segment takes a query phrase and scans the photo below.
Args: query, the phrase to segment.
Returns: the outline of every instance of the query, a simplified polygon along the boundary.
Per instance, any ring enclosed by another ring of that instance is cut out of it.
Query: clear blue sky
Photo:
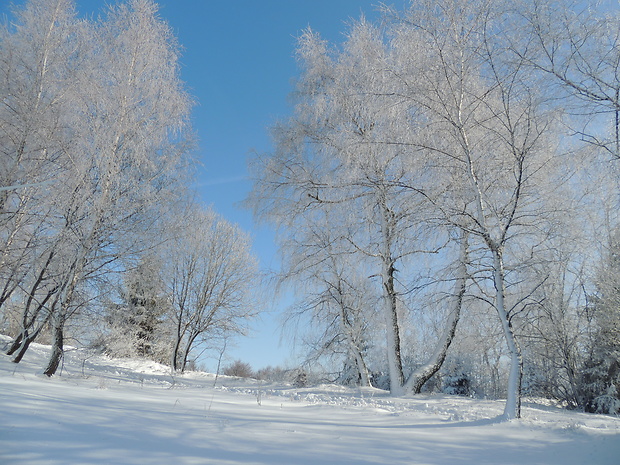
[[[171,26],[184,50],[182,58],[182,77],[197,102],[193,115],[193,124],[199,138],[198,156],[203,164],[198,180],[200,196],[205,203],[210,204],[226,218],[238,224],[254,236],[255,251],[264,269],[278,267],[278,260],[272,232],[267,228],[257,228],[250,213],[237,206],[247,195],[251,187],[247,179],[246,160],[250,151],[267,152],[271,149],[268,129],[277,119],[290,113],[288,98],[298,68],[294,58],[295,40],[303,29],[310,26],[331,42],[341,42],[347,21],[363,13],[369,18],[376,18],[376,0],[159,0],[160,14]],[[279,344],[279,316],[284,304],[276,301],[255,325],[252,337],[238,340],[237,347],[228,350],[228,359],[242,359],[257,369],[265,366],[282,364],[290,360],[291,348]],[[82,14],[89,15],[101,11],[114,0],[76,0],[77,9]],[[6,13],[8,0],[0,0],[0,14]],[[406,0],[386,1],[402,8]],[[24,0],[12,0],[18,5]]]

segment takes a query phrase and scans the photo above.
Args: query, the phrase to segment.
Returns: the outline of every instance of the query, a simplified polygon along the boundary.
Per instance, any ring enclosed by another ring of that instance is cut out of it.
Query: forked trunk
[[[356,365],[358,370],[360,385],[363,387],[370,387],[371,385],[370,378],[366,364],[361,353],[357,347],[353,348],[354,354]]]
[[[41,322],[37,328],[32,332],[28,331],[34,327],[34,317],[28,325],[29,326],[24,327],[20,333],[12,343],[6,353],[8,356],[16,354],[12,361],[14,363],[20,363],[23,357],[29,348],[32,342],[34,342],[42,330],[47,324],[51,316],[49,313],[43,322]]]
[[[415,370],[410,376],[405,386],[405,391],[415,394],[419,394],[422,388],[427,381],[439,371],[445,360],[449,348],[454,338],[460,317],[464,295],[466,289],[468,249],[467,235],[463,231],[463,236],[461,239],[461,247],[457,275],[455,283],[454,298],[453,308],[451,310],[450,315],[442,336],[438,342],[433,355],[425,364]]]
[[[27,331],[22,330],[15,338],[11,343],[8,348],[5,355],[9,356],[13,355],[19,348],[21,345],[24,338],[28,336]]]
[[[30,344],[35,341],[43,326],[40,326],[34,333],[30,334],[26,333],[24,337],[20,339],[20,341],[16,348],[11,353],[7,353],[7,355],[11,355],[16,352],[15,356],[12,360],[13,363],[20,363],[23,357],[29,348]],[[13,344],[15,346],[15,340]],[[10,348],[13,349],[13,346]]]

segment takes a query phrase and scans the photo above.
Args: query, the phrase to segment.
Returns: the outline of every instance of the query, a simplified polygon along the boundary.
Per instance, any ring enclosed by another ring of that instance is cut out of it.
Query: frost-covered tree
[[[249,319],[259,312],[259,279],[257,262],[251,251],[251,243],[248,235],[209,209],[193,208],[183,220],[183,227],[177,236],[166,244],[162,274],[169,305],[169,316],[173,329],[171,364],[173,370],[184,370],[193,351],[206,348],[213,348],[217,341],[227,336],[245,333]]]
[[[567,180],[556,145],[558,121],[555,109],[541,89],[542,75],[531,71],[529,52],[516,15],[505,20],[512,7],[507,2],[417,1],[403,12],[389,11],[379,27],[362,20],[354,23],[341,49],[331,48],[311,31],[301,37],[299,51],[303,65],[295,116],[276,129],[276,154],[259,161],[257,182],[253,197],[259,212],[296,232],[295,221],[309,217],[309,212],[338,208],[352,218],[345,227],[329,223],[361,254],[374,261],[386,334],[386,351],[393,394],[420,384],[413,375],[407,383],[403,368],[402,343],[405,294],[425,283],[415,275],[422,269],[420,257],[432,252],[439,257],[430,274],[436,276],[452,262],[454,309],[446,314],[444,335],[437,343],[436,355],[425,367],[440,365],[452,338],[469,279],[476,283],[476,299],[494,309],[501,325],[507,354],[511,362],[505,417],[519,417],[522,368],[522,355],[515,327],[539,283],[519,281],[518,275],[537,259],[536,251],[545,246],[545,238],[558,229],[564,208],[559,195]],[[523,54],[514,53],[515,36],[522,40]]]
[[[96,31],[88,73],[82,76],[84,82],[90,79],[90,86],[86,87],[75,116],[83,121],[79,148],[89,155],[71,167],[76,170],[70,175],[75,184],[67,200],[65,216],[68,220],[61,231],[62,237],[71,241],[71,255],[65,273],[59,308],[52,317],[52,325],[55,336],[51,359],[45,374],[53,375],[62,351],[62,327],[77,308],[72,305],[72,297],[77,286],[121,256],[134,253],[145,247],[146,234],[163,202],[168,199],[181,166],[183,152],[187,146],[181,131],[187,123],[189,103],[178,75],[178,46],[169,28],[157,15],[157,6],[151,0],[133,0],[112,9]]]
[[[59,260],[64,259],[53,224],[60,215],[56,198],[64,188],[61,178],[66,174],[62,168],[68,160],[67,154],[75,147],[67,130],[72,125],[73,109],[77,101],[80,83],[79,74],[83,71],[81,54],[88,30],[76,19],[72,1],[65,0],[50,0],[38,2],[29,2],[15,13],[16,23],[4,25],[1,32],[0,53],[2,64],[2,105],[0,109],[0,136],[2,151],[0,174],[0,225],[2,237],[2,253],[0,272],[4,278],[0,308],[12,298],[22,302],[20,315],[21,329],[9,351],[17,354],[14,360],[19,361],[30,344],[50,320],[53,309],[58,308],[59,287],[57,280]]]
[[[582,370],[582,384],[583,398],[580,406],[591,412],[615,414],[620,413],[620,244],[617,233],[613,238],[606,255],[598,271],[596,295],[592,299],[592,304],[590,309],[594,324],[594,330],[589,347],[589,351]]]
[[[570,126],[581,140],[601,149],[615,160],[620,159],[620,33],[620,9],[611,2],[589,1],[585,2],[549,0],[538,0],[534,2],[522,2],[518,8],[518,13],[528,20],[523,26],[530,39],[530,48],[536,53],[527,55],[522,46],[515,46],[516,53],[527,58],[529,64],[549,76],[549,82],[561,95],[566,111],[573,116]]]
[[[18,74],[24,81],[38,83],[25,88],[15,85],[35,107],[23,112],[39,124],[42,120],[53,132],[32,131],[28,120],[21,121],[21,137],[38,157],[54,167],[46,173],[50,182],[39,188],[39,200],[29,203],[27,213],[46,220],[37,229],[37,246],[31,262],[40,264],[23,278],[39,289],[53,289],[53,294],[46,303],[31,291],[25,298],[32,297],[37,305],[23,308],[41,308],[41,317],[24,316],[24,322],[41,320],[51,326],[53,349],[45,374],[54,375],[63,354],[64,327],[84,306],[91,293],[91,282],[106,273],[118,271],[120,258],[131,258],[149,246],[149,234],[156,234],[157,219],[165,210],[168,202],[184,192],[177,180],[183,175],[188,138],[185,132],[190,104],[178,75],[178,46],[168,26],[158,17],[156,4],[149,0],[136,0],[114,7],[97,23],[76,20],[71,1],[45,0],[38,2],[27,2],[19,14],[15,31],[8,30],[1,46],[8,47],[18,63],[26,63]],[[36,116],[37,101],[42,111],[58,110],[45,118]],[[41,42],[31,46],[33,38]]]
[[[563,2],[552,0],[519,3],[518,11],[526,21],[524,29],[531,39],[531,52],[528,56],[528,63],[531,68],[547,76],[547,91],[554,95],[569,117],[565,120],[572,133],[573,146],[584,153],[580,191],[591,198],[583,205],[580,215],[587,219],[581,227],[589,236],[588,241],[582,241],[583,266],[578,279],[591,299],[570,314],[568,322],[553,320],[553,329],[557,334],[557,340],[564,347],[565,375],[558,378],[567,380],[565,398],[570,406],[585,408],[590,411],[612,411],[617,408],[617,389],[614,385],[616,348],[613,343],[614,322],[604,320],[613,313],[615,269],[616,239],[609,231],[617,230],[618,161],[620,156],[620,60],[619,35],[620,11],[616,2]],[[603,263],[594,273],[590,268],[597,262]],[[521,57],[527,56],[517,47],[513,47]],[[599,247],[603,250],[597,257],[596,251]],[[609,327],[609,337],[605,329]]]
[[[393,73],[403,86],[403,97],[411,102],[411,112],[423,113],[427,119],[421,139],[411,141],[434,158],[436,178],[451,185],[444,193],[433,201],[447,222],[467,232],[477,251],[471,258],[474,279],[486,289],[480,297],[494,308],[501,323],[511,364],[505,418],[519,417],[522,361],[521,351],[514,327],[516,315],[522,310],[523,297],[509,294],[512,285],[506,267],[517,269],[531,252],[558,222],[558,206],[547,202],[561,183],[561,176],[549,169],[560,165],[553,144],[554,113],[546,109],[544,95],[537,92],[536,75],[532,75],[522,59],[510,53],[507,40],[518,26],[504,21],[508,5],[483,1],[459,2],[449,0],[440,2],[418,2],[401,16],[393,45],[398,61]]]
[[[336,372],[334,378],[342,382],[365,386],[370,386],[370,375],[366,360],[368,350],[372,344],[371,327],[376,326],[377,321],[372,310],[376,304],[371,283],[365,275],[369,272],[366,257],[362,255],[342,236],[334,225],[340,221],[339,211],[321,212],[324,216],[323,223],[315,219],[298,223],[300,228],[296,234],[288,236],[283,245],[284,262],[280,276],[281,284],[295,288],[298,301],[287,316],[287,322],[296,329],[308,325],[314,331],[307,331],[308,336],[294,337],[303,340],[308,349],[306,364],[315,364],[323,360],[327,360]]]
[[[161,266],[153,256],[148,256],[141,259],[135,267],[128,270],[123,274],[123,279],[119,286],[118,298],[110,302],[106,305],[104,333],[97,345],[101,346],[106,352],[114,356],[136,356],[148,358],[163,362],[168,362],[170,347],[169,341],[170,335],[164,317],[168,311],[165,287],[160,276]]]
[[[363,20],[354,24],[341,50],[332,49],[314,32],[308,31],[300,38],[298,51],[303,69],[296,95],[298,99],[295,115],[274,129],[277,151],[271,156],[259,157],[253,165],[256,182],[250,201],[258,216],[276,222],[282,229],[283,254],[291,256],[293,266],[284,270],[284,275],[295,276],[309,262],[315,262],[314,269],[329,274],[335,269],[332,259],[338,262],[348,255],[363,264],[370,282],[364,288],[370,290],[375,313],[383,319],[385,355],[391,393],[397,395],[419,384],[421,371],[407,384],[403,364],[402,339],[407,311],[403,296],[419,284],[413,276],[420,271],[414,265],[421,256],[436,254],[452,241],[446,224],[430,223],[438,215],[421,186],[428,185],[426,159],[409,150],[408,133],[409,106],[398,94],[398,82],[386,69],[390,60],[385,38],[378,28]],[[440,362],[455,331],[445,331],[436,361]],[[329,237],[330,249],[322,248],[321,260],[313,248],[324,242]],[[452,327],[458,319],[459,302],[453,318],[449,318],[448,326]],[[315,237],[304,236],[311,231]]]

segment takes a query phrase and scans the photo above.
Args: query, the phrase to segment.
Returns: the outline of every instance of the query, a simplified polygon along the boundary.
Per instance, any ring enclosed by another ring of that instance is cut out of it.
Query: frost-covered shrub
[[[443,381],[444,386],[443,388],[443,392],[450,395],[469,396],[472,394],[471,387],[471,383],[469,377],[465,373],[461,372],[462,373],[456,373],[453,375],[444,376]]]
[[[390,382],[389,375],[384,372],[373,372],[370,377],[371,385],[376,388],[388,391],[390,390]]]
[[[250,364],[240,360],[236,360],[228,366],[224,368],[222,372],[224,375],[243,378],[251,378],[255,377],[253,370]]]
[[[277,382],[288,382],[290,377],[289,370],[279,367],[268,366],[257,371],[255,375],[257,379],[262,381]]]
[[[473,395],[472,382],[469,370],[466,369],[466,365],[463,361],[453,360],[444,365],[442,377],[442,391],[446,394],[452,395],[467,396]]]
[[[605,394],[597,397],[593,399],[590,406],[590,410],[594,413],[609,414],[620,414],[620,397],[615,386],[611,385],[607,390]]]
[[[301,369],[299,369],[295,375],[293,382],[293,385],[298,388],[306,387],[308,384],[308,374],[305,370]]]

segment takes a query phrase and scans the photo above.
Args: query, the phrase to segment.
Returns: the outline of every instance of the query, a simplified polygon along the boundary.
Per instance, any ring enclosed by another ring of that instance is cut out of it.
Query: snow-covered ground
[[[382,391],[370,389],[349,389],[333,385],[302,389],[223,377],[200,373],[172,377],[166,367],[150,362],[111,359],[76,350],[66,354],[62,375],[49,379],[41,374],[49,348],[35,344],[20,365],[13,365],[5,355],[0,355],[0,464],[60,465],[77,464],[284,464],[288,465],[309,464],[441,464],[515,464],[616,465],[620,463],[620,418],[571,412],[538,403],[526,403],[523,420],[508,422],[498,422],[504,403],[437,395],[394,399]]]

